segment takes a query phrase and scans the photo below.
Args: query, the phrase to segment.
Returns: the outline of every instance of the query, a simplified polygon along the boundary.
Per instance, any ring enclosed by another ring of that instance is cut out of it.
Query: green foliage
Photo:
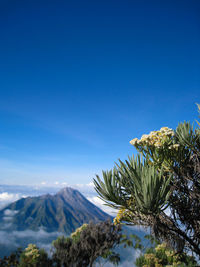
[[[59,265],[63,266],[67,266],[68,263],[68,267],[73,258],[70,253],[69,254],[72,244],[72,240],[73,239],[62,236],[60,237],[58,237],[57,240],[53,241],[53,243],[52,244],[55,250],[52,259],[53,257],[53,261],[58,262],[58,267]]]
[[[81,232],[88,227],[88,224],[83,224],[82,226],[76,229],[76,231],[71,234],[71,239],[72,237],[73,242],[78,242],[80,239]]]
[[[83,225],[68,237],[61,236],[57,238],[57,240],[53,241],[53,251],[52,258],[50,259],[44,249],[39,249],[35,244],[29,244],[28,247],[23,250],[19,250],[13,253],[8,257],[4,257],[4,259],[0,259],[0,267],[70,267],[82,267],[93,266],[94,262],[100,257],[107,261],[109,261],[116,265],[120,262],[120,258],[119,254],[114,252],[113,249],[115,246],[119,244],[122,237],[121,232],[121,226],[119,225],[115,226],[114,224],[109,221],[105,221],[97,224],[91,223]]]
[[[97,180],[94,180],[95,188],[100,197],[110,206],[118,209],[123,206],[127,207],[128,203],[127,201],[133,197],[136,201],[137,209],[145,214],[153,213],[157,213],[166,208],[166,204],[168,199],[170,195],[169,186],[171,176],[167,177],[161,169],[159,173],[154,166],[149,165],[147,161],[142,162],[141,157],[137,156],[135,160],[134,156],[124,163],[120,160],[120,165],[117,165],[118,169],[115,167],[113,172],[103,172],[104,183],[97,175]]]
[[[20,247],[19,249],[14,252],[13,252],[8,256],[6,256],[2,259],[0,259],[0,267],[11,267],[18,266],[21,253],[22,253],[22,249]]]
[[[97,180],[94,180],[94,182],[95,188],[98,193],[100,198],[105,201],[108,206],[115,208],[119,208],[124,205],[126,205],[128,199],[127,195],[123,191],[122,185],[120,181],[118,173],[116,168],[114,168],[113,171],[103,171],[102,173],[104,181],[103,183],[98,175],[96,176]]]
[[[53,259],[58,261],[63,266],[72,266],[81,267],[92,266],[95,261],[100,257],[111,261],[116,264],[118,263],[120,259],[118,254],[115,253],[111,250],[120,242],[121,236],[121,227],[113,225],[110,221],[107,221],[96,224],[91,223],[80,228],[68,238],[62,237],[53,242],[54,250]]]
[[[2,259],[0,259],[0,267],[51,267],[56,266],[54,267],[58,266],[52,263],[54,262],[52,260],[48,258],[48,254],[46,253],[44,249],[38,249],[36,245],[32,244],[29,244],[27,248],[23,250],[21,249],[19,249],[14,252],[10,255],[6,257],[6,256]]]
[[[130,143],[135,146],[138,151],[143,157],[140,155],[130,158],[124,162],[120,160],[111,171],[103,171],[102,179],[97,175],[94,181],[95,188],[101,199],[105,201],[107,205],[119,210],[115,223],[124,222],[135,225],[150,226],[153,234],[159,239],[166,242],[179,251],[190,250],[200,257],[200,250],[199,246],[200,240],[200,204],[199,200],[200,194],[200,129],[195,127],[188,122],[184,122],[179,124],[175,131],[164,126],[158,131],[154,131],[147,135],[143,135],[141,139],[134,138]],[[166,207],[171,213],[165,213]]]
[[[122,179],[131,179],[131,183],[133,191],[132,192],[132,196],[134,196],[138,210],[145,214],[152,214],[158,213],[165,208],[168,199],[170,194],[169,189],[169,184],[171,177],[165,177],[163,169],[158,172],[154,165],[149,165],[148,161],[144,160],[142,163],[141,157],[137,156],[135,160],[133,156],[133,158],[129,158],[129,161],[124,161],[127,163],[120,162],[120,166],[118,166],[118,170]]]
[[[145,253],[141,255],[137,258],[135,263],[137,267],[187,267],[195,267],[197,266],[197,262],[195,260],[192,256],[189,256],[184,253],[176,253],[171,249],[164,243],[157,245],[154,249],[153,247],[146,249]]]
[[[33,244],[29,244],[27,248],[21,253],[18,267],[48,267],[52,266],[51,262],[48,258],[48,256],[44,249],[41,249],[37,248],[37,246]]]

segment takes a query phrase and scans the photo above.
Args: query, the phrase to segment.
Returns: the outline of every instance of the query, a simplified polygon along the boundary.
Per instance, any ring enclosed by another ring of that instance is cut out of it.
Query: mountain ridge
[[[62,189],[54,195],[47,194],[39,196],[33,197],[22,198],[8,205],[1,210],[0,211],[0,226],[7,224],[7,227],[10,223],[10,229],[22,231],[27,229],[32,230],[37,230],[43,228],[47,231],[51,232],[54,231],[63,232],[69,234],[79,227],[84,223],[89,223],[91,220],[95,223],[106,220],[107,219],[111,219],[111,217],[85,198],[79,191],[70,187],[67,187]]]

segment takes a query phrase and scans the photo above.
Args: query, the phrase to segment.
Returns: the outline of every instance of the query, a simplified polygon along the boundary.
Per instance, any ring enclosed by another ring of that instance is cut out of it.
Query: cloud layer
[[[53,240],[57,239],[58,236],[63,235],[62,233],[54,232],[49,233],[42,229],[38,231],[27,230],[23,231],[9,231],[5,229],[6,230],[1,229],[3,230],[0,230],[0,257],[2,257],[6,255],[8,255],[13,251],[14,251],[19,247],[26,248],[29,243],[33,243],[37,245],[39,247],[44,248],[50,253],[51,244]]]
[[[37,231],[28,230],[22,231],[12,231],[12,218],[17,212],[7,209],[6,208],[3,215],[4,220],[0,227],[0,257],[7,255],[14,251],[19,247],[25,248],[30,243],[35,243],[38,247],[43,248],[50,253],[51,248],[51,244],[53,240],[57,239],[58,236],[63,235],[63,233],[53,232],[49,233],[49,232],[42,228]],[[53,194],[60,190],[60,187],[47,187],[43,185],[35,187],[17,186],[4,186],[0,185],[0,208],[11,202],[15,201],[20,198],[26,196],[35,196],[44,194],[48,193]],[[117,211],[109,207],[104,205],[105,204],[97,195],[95,191],[92,183],[88,184],[83,184],[69,185],[74,188],[75,188],[81,192],[87,199],[110,215],[115,216]],[[125,267],[134,266],[134,262],[137,255],[138,257],[138,251],[136,251],[132,248],[126,248],[120,247],[115,250],[120,253],[122,262],[118,267]],[[141,233],[144,237],[144,231],[135,227],[134,233]],[[115,267],[111,263],[107,263],[103,266],[110,267]]]
[[[13,193],[3,192],[1,193],[0,194],[0,209],[4,207],[8,204],[17,200],[23,197],[25,197],[25,196],[19,193]]]

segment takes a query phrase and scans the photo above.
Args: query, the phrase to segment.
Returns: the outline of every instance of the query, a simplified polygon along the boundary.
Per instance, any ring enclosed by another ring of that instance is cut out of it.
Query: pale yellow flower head
[[[159,130],[162,132],[166,132],[165,131],[171,130],[171,129],[167,127],[163,127]]]
[[[39,251],[36,245],[34,244],[29,244],[27,248],[25,249],[25,253],[26,257],[37,258],[40,256]]]
[[[148,134],[146,134],[142,135],[141,139],[135,138],[129,142],[134,146],[154,146],[158,148],[161,148],[166,145],[171,144],[171,137],[175,136],[174,135],[174,131],[171,129],[167,127],[162,127],[160,130],[156,131],[152,131]],[[172,147],[169,149],[176,148],[177,150],[177,145],[176,147]]]
[[[138,140],[138,138],[135,138],[131,140],[130,143],[132,145],[133,145],[137,144]]]

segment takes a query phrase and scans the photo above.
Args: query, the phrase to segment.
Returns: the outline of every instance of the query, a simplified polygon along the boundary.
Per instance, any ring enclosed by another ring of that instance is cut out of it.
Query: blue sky
[[[59,1],[9,1],[1,0],[0,5],[0,31],[1,35],[0,52],[0,184],[42,184],[51,185],[55,183],[80,184],[89,184],[96,173],[100,174],[102,169],[110,169],[118,158],[124,160],[135,151],[128,141],[165,125],[174,129],[180,121],[187,120],[193,121],[199,117],[195,103],[200,103],[200,1],[194,1]]]

